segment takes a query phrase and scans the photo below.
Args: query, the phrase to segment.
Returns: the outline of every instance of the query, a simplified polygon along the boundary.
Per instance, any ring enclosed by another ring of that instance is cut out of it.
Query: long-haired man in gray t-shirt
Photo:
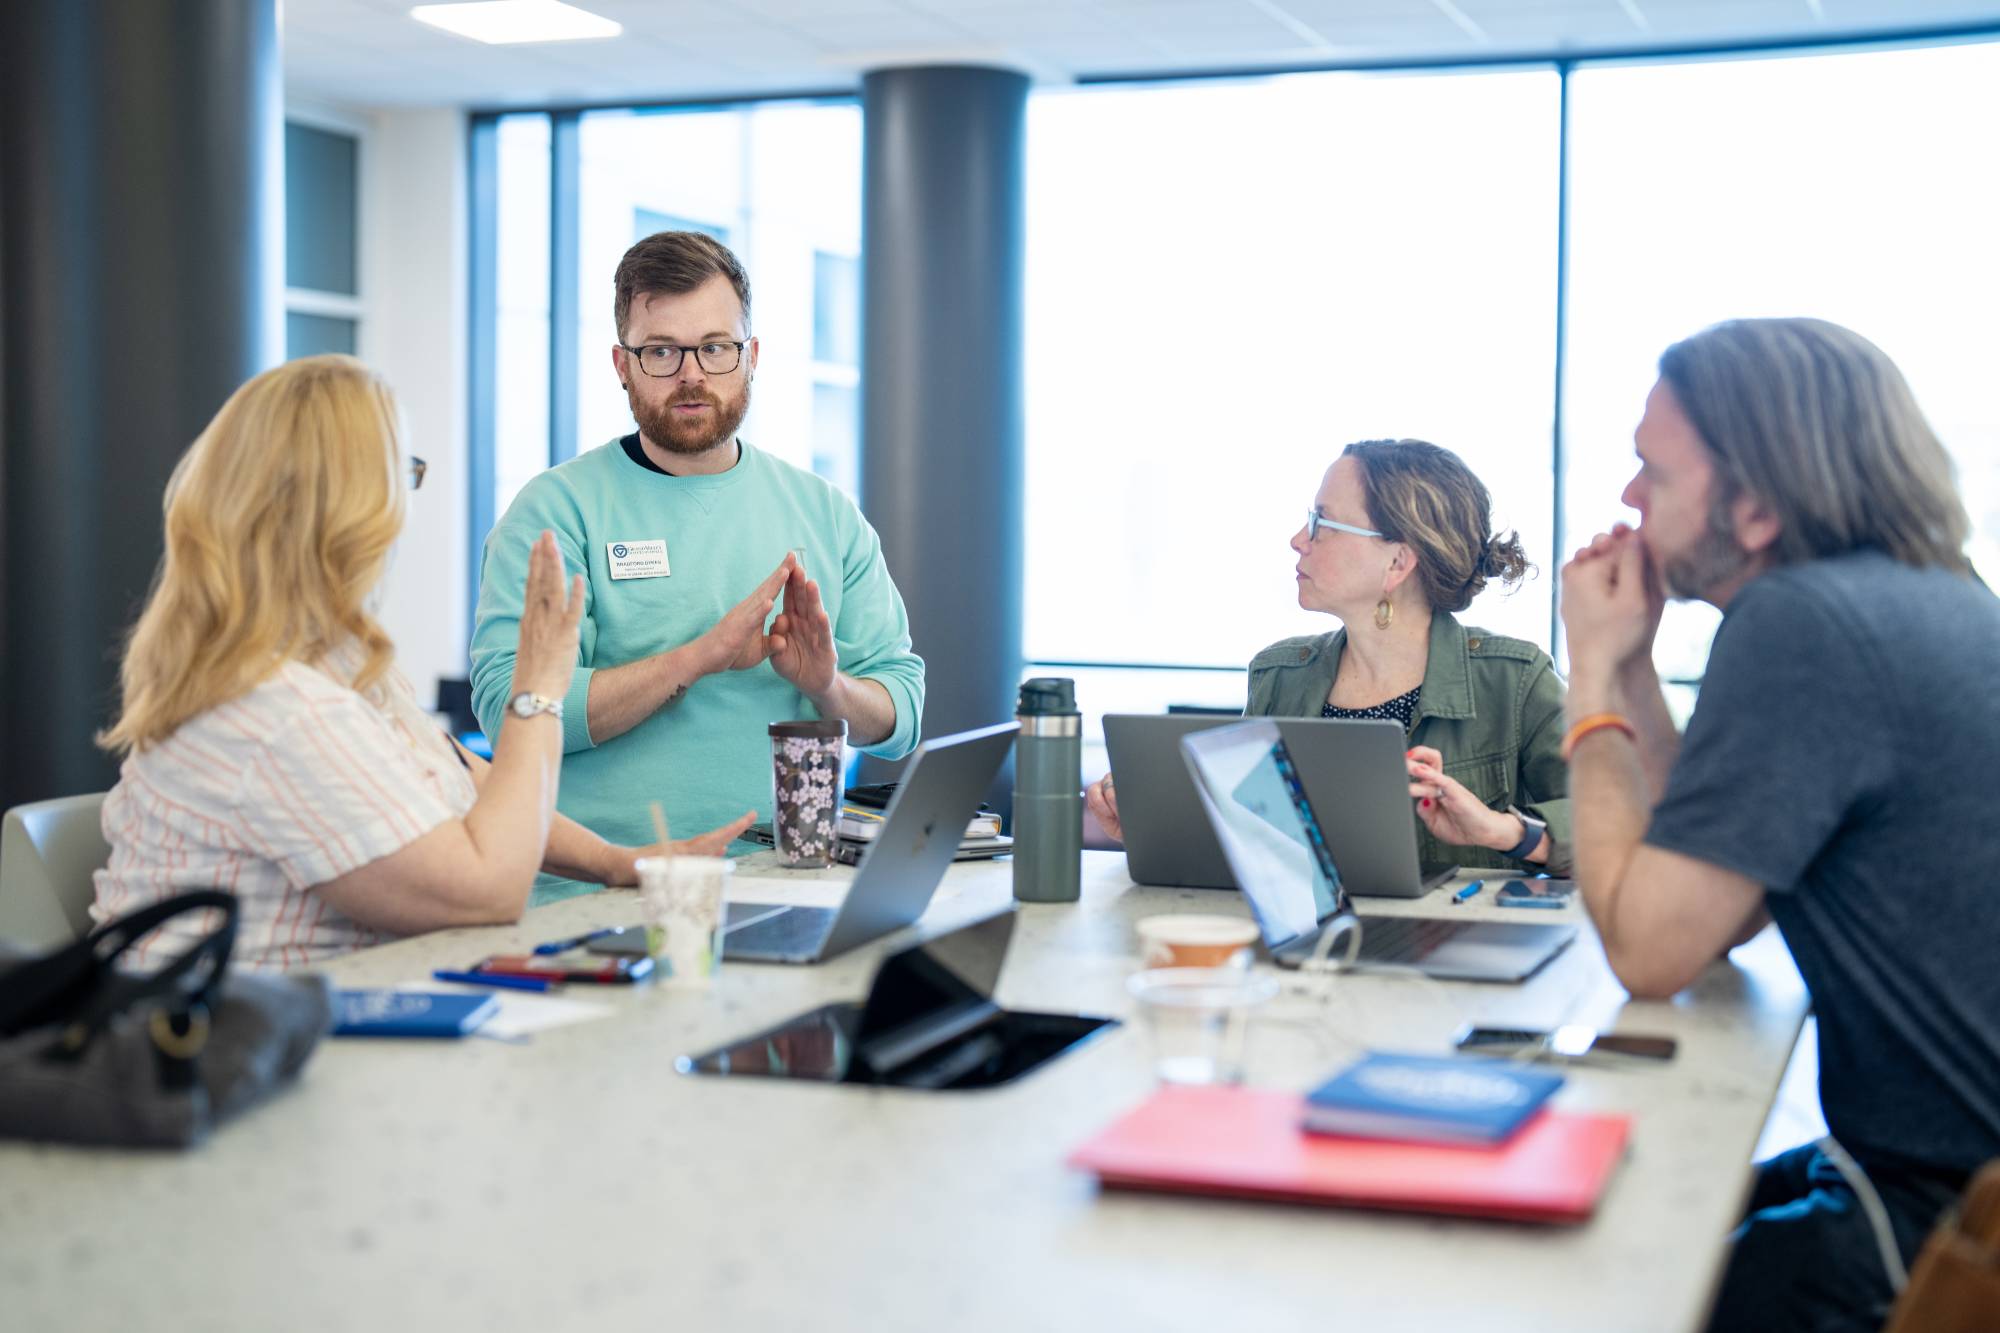
[[[1567,704],[1577,879],[1613,970],[1635,996],[1669,997],[1732,946],[1775,920],[1810,990],[1818,1018],[1821,1104],[1833,1138],[1763,1162],[1712,1316],[1711,1329],[1879,1329],[1915,1251],[1976,1166],[2000,1154],[2000,969],[1992,966],[1993,887],[2000,879],[1995,763],[2000,759],[2000,703],[1991,676],[2000,655],[2000,606],[1963,555],[1969,527],[1948,457],[1894,364],[1865,338],[1820,320],[1726,322],[1667,349],[1634,439],[1641,467],[1623,495],[1642,525],[1598,536],[1563,569],[1562,595],[1572,671]],[[1664,597],[1705,600],[1724,611],[1686,734],[1675,733],[1651,658]]]

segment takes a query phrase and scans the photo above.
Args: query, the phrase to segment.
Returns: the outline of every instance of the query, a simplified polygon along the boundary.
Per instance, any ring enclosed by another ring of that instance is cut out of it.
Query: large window
[[[527,114],[502,117],[497,127],[497,256],[493,448],[494,452],[492,517],[498,519],[521,487],[550,465],[551,161],[551,124],[547,115]],[[485,532],[473,532],[473,567],[477,569]]]
[[[358,348],[362,311],[359,280],[358,221],[360,135],[331,126],[288,119],[284,128],[286,359],[325,353],[354,354]]]
[[[1963,493],[1978,529],[1973,558],[1990,573],[2000,563],[2000,397],[1993,391],[2000,360],[2000,250],[1994,242],[2000,187],[1993,165],[1992,127],[2000,124],[2000,46],[1988,44],[1734,61],[1584,68],[1572,74],[1570,325],[1565,397],[1568,532],[1578,540],[1630,514],[1617,500],[1634,467],[1630,436],[1666,345],[1711,323],[1730,317],[1813,315],[1848,325],[1878,343],[1903,368],[1932,423],[1958,460]],[[1697,603],[1671,607],[1658,644],[1662,672],[1685,678],[1701,674],[1718,613]]]
[[[1028,107],[1026,658],[1077,677],[1085,711],[1241,706],[1246,659],[1274,638],[1332,627],[1296,607],[1288,543],[1326,465],[1349,440],[1416,435],[1453,448],[1492,489],[1497,527],[1519,530],[1539,574],[1516,593],[1487,592],[1467,620],[1551,646],[1556,578],[1567,549],[1628,514],[1617,500],[1633,466],[1629,439],[1663,348],[1729,316],[1814,314],[1853,326],[1896,357],[1958,464],[1982,569],[2000,569],[2000,319],[2000,175],[1989,168],[1991,127],[2000,123],[2000,43],[1925,48],[1393,74],[1333,74],[1037,91]],[[860,117],[853,104],[778,103],[718,110],[503,116],[499,133],[495,512],[567,437],[586,449],[631,428],[608,364],[610,280],[619,253],[638,236],[666,226],[706,229],[738,248],[752,271],[763,360],[747,436],[853,489],[858,458]],[[1660,635],[1659,664],[1691,701],[1717,617],[1708,607],[1675,606]],[[1561,403],[1556,402],[1559,291],[1567,293]]]
[[[773,103],[756,106],[662,112],[605,111],[564,118],[538,113],[503,116],[497,121],[495,399],[493,497],[496,518],[528,480],[573,449],[588,450],[634,429],[611,363],[613,276],[620,257],[637,239],[663,229],[701,230],[725,242],[741,256],[753,280],[753,326],[762,354],[744,435],[759,447],[853,489],[858,475],[860,119],[853,104]]]
[[[1030,104],[1028,157],[1026,654],[1032,661],[1162,663],[1238,668],[1272,639],[1334,628],[1331,619],[1298,610],[1288,542],[1342,445],[1365,438],[1421,437],[1457,451],[1492,489],[1498,525],[1519,530],[1541,572],[1512,595],[1489,590],[1466,614],[1471,622],[1545,643],[1553,575],[1552,482],[1559,80],[1553,69],[1451,76],[1301,75],[1248,82],[1041,94]],[[1177,702],[1241,705],[1244,678],[1090,673],[1085,712]]]

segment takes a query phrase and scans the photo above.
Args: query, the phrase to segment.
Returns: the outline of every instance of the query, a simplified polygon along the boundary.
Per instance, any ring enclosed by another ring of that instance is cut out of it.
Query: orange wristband
[[[1567,730],[1561,746],[1561,756],[1565,763],[1569,761],[1577,744],[1585,737],[1593,732],[1605,729],[1615,729],[1636,742],[1636,730],[1632,723],[1620,714],[1606,712],[1589,715],[1579,720]]]

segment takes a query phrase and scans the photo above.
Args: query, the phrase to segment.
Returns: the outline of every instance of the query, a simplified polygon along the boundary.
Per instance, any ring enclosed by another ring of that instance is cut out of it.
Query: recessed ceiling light
[[[474,3],[425,4],[410,9],[412,19],[489,44],[531,43],[614,37],[623,31],[619,23],[557,0],[480,0]]]

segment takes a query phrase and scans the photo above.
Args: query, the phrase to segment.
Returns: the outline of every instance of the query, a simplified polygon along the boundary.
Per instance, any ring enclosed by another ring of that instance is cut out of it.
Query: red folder
[[[1300,1128],[1303,1098],[1294,1092],[1221,1086],[1168,1086],[1084,1144],[1068,1160],[1111,1186],[1547,1222],[1579,1222],[1589,1217],[1627,1143],[1629,1118],[1542,1111],[1507,1142],[1494,1148],[1423,1144],[1308,1134]]]

